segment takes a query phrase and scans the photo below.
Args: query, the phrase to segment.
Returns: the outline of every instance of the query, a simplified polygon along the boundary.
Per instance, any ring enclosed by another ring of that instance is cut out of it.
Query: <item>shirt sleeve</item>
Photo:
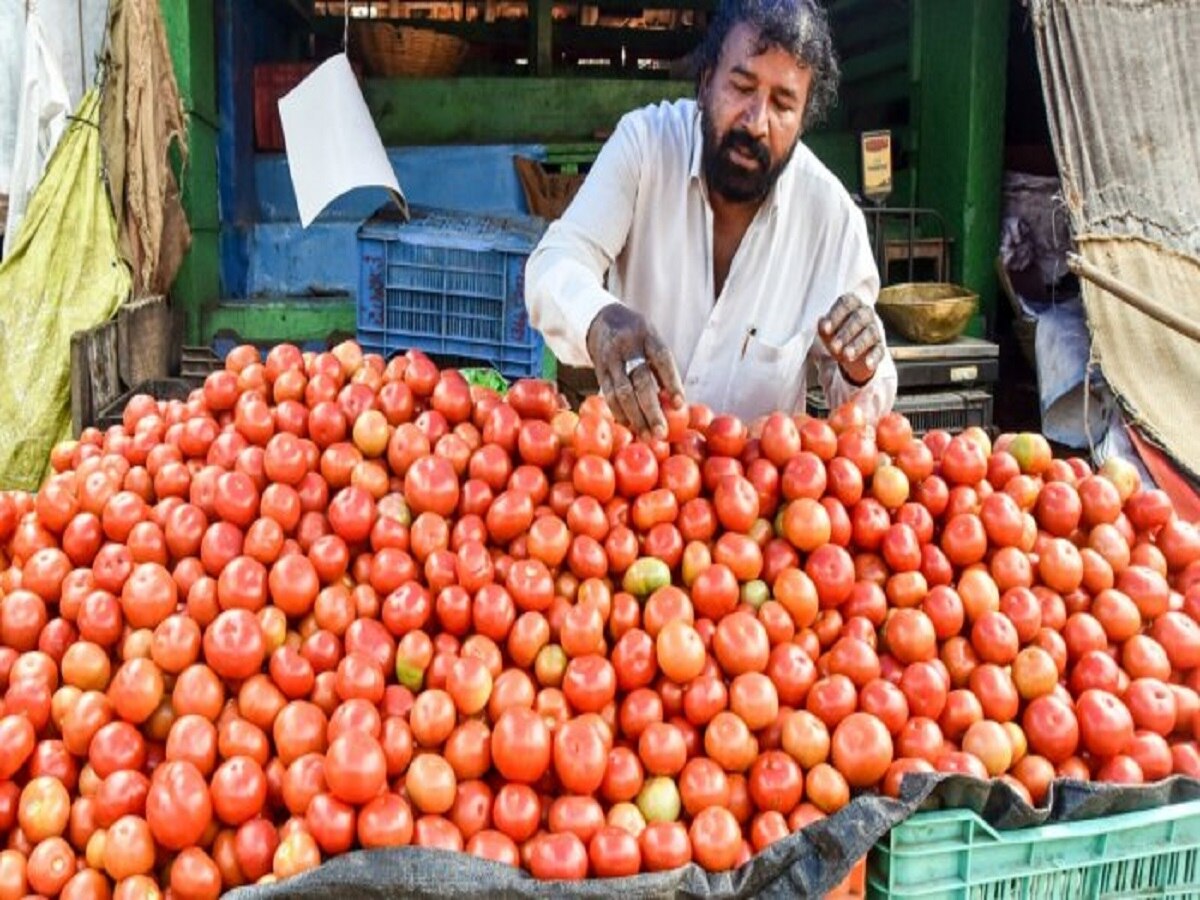
[[[871,379],[862,386],[857,386],[846,379],[836,361],[829,353],[818,334],[813,341],[810,357],[815,366],[818,379],[831,410],[853,400],[863,411],[868,421],[873,424],[892,409],[897,390],[898,378],[894,362],[885,345],[883,357]],[[864,218],[858,209],[852,207],[847,213],[839,246],[843,249],[840,258],[837,282],[840,288],[830,304],[842,295],[852,294],[874,309],[880,286],[878,271],[871,249]],[[875,313],[877,326],[884,335],[882,322]]]
[[[625,245],[631,228],[646,144],[643,138],[645,111],[626,114],[600,152],[578,193],[561,218],[552,223],[531,255],[526,268],[526,302],[532,326],[539,330],[558,359],[568,366],[592,366],[585,340],[591,323],[603,307],[621,301],[605,288],[605,275]]]

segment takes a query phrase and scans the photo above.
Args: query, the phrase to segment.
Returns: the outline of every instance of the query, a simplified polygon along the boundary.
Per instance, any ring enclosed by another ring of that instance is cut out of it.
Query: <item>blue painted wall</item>
[[[402,191],[410,203],[476,212],[509,213],[526,209],[512,160],[515,154],[541,159],[546,156],[543,145],[518,145],[411,147],[389,149],[388,154]],[[257,217],[259,221],[299,221],[286,156],[282,154],[259,154],[255,163],[255,181],[257,189]],[[387,199],[386,191],[362,189],[340,198],[324,211],[317,221],[363,220]]]

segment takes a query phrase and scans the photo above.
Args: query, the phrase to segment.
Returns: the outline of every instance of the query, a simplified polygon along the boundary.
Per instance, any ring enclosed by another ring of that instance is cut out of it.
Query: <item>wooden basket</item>
[[[457,73],[467,53],[468,43],[457,36],[417,27],[380,22],[354,22],[353,26],[355,39],[367,68],[372,75],[386,77],[446,77]]]
[[[891,284],[881,290],[876,305],[876,310],[884,322],[908,340],[923,344],[945,343],[958,337],[965,329],[977,307],[978,295],[961,286],[942,283]]]
[[[520,156],[514,156],[514,164],[531,214],[550,220],[558,219],[569,205],[585,179],[585,174],[548,172],[539,161]]]

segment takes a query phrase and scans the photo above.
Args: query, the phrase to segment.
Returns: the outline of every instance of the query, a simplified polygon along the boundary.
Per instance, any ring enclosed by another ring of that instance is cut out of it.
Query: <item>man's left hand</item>
[[[885,341],[877,320],[871,308],[854,295],[846,294],[839,298],[830,311],[818,324],[818,333],[829,352],[837,362],[847,380],[856,385],[863,385],[872,378],[886,351]]]

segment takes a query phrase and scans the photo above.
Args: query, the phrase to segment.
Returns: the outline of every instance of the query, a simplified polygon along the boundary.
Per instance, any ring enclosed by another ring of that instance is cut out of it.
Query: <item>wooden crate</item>
[[[177,368],[178,343],[173,339],[174,321],[165,296],[157,295],[131,301],[120,308],[117,318],[118,334],[118,360],[121,379],[127,387],[147,381],[162,379]]]
[[[77,436],[96,421],[96,412],[113,402],[123,391],[119,373],[118,324],[115,318],[91,329],[73,334],[71,340],[71,406],[73,434]]]
[[[162,380],[178,368],[176,330],[171,311],[164,296],[150,296],[123,305],[115,317],[93,328],[73,334],[71,340],[71,384],[70,389],[73,432],[77,435],[85,428],[96,423],[99,412],[108,407],[123,394],[141,384]]]

